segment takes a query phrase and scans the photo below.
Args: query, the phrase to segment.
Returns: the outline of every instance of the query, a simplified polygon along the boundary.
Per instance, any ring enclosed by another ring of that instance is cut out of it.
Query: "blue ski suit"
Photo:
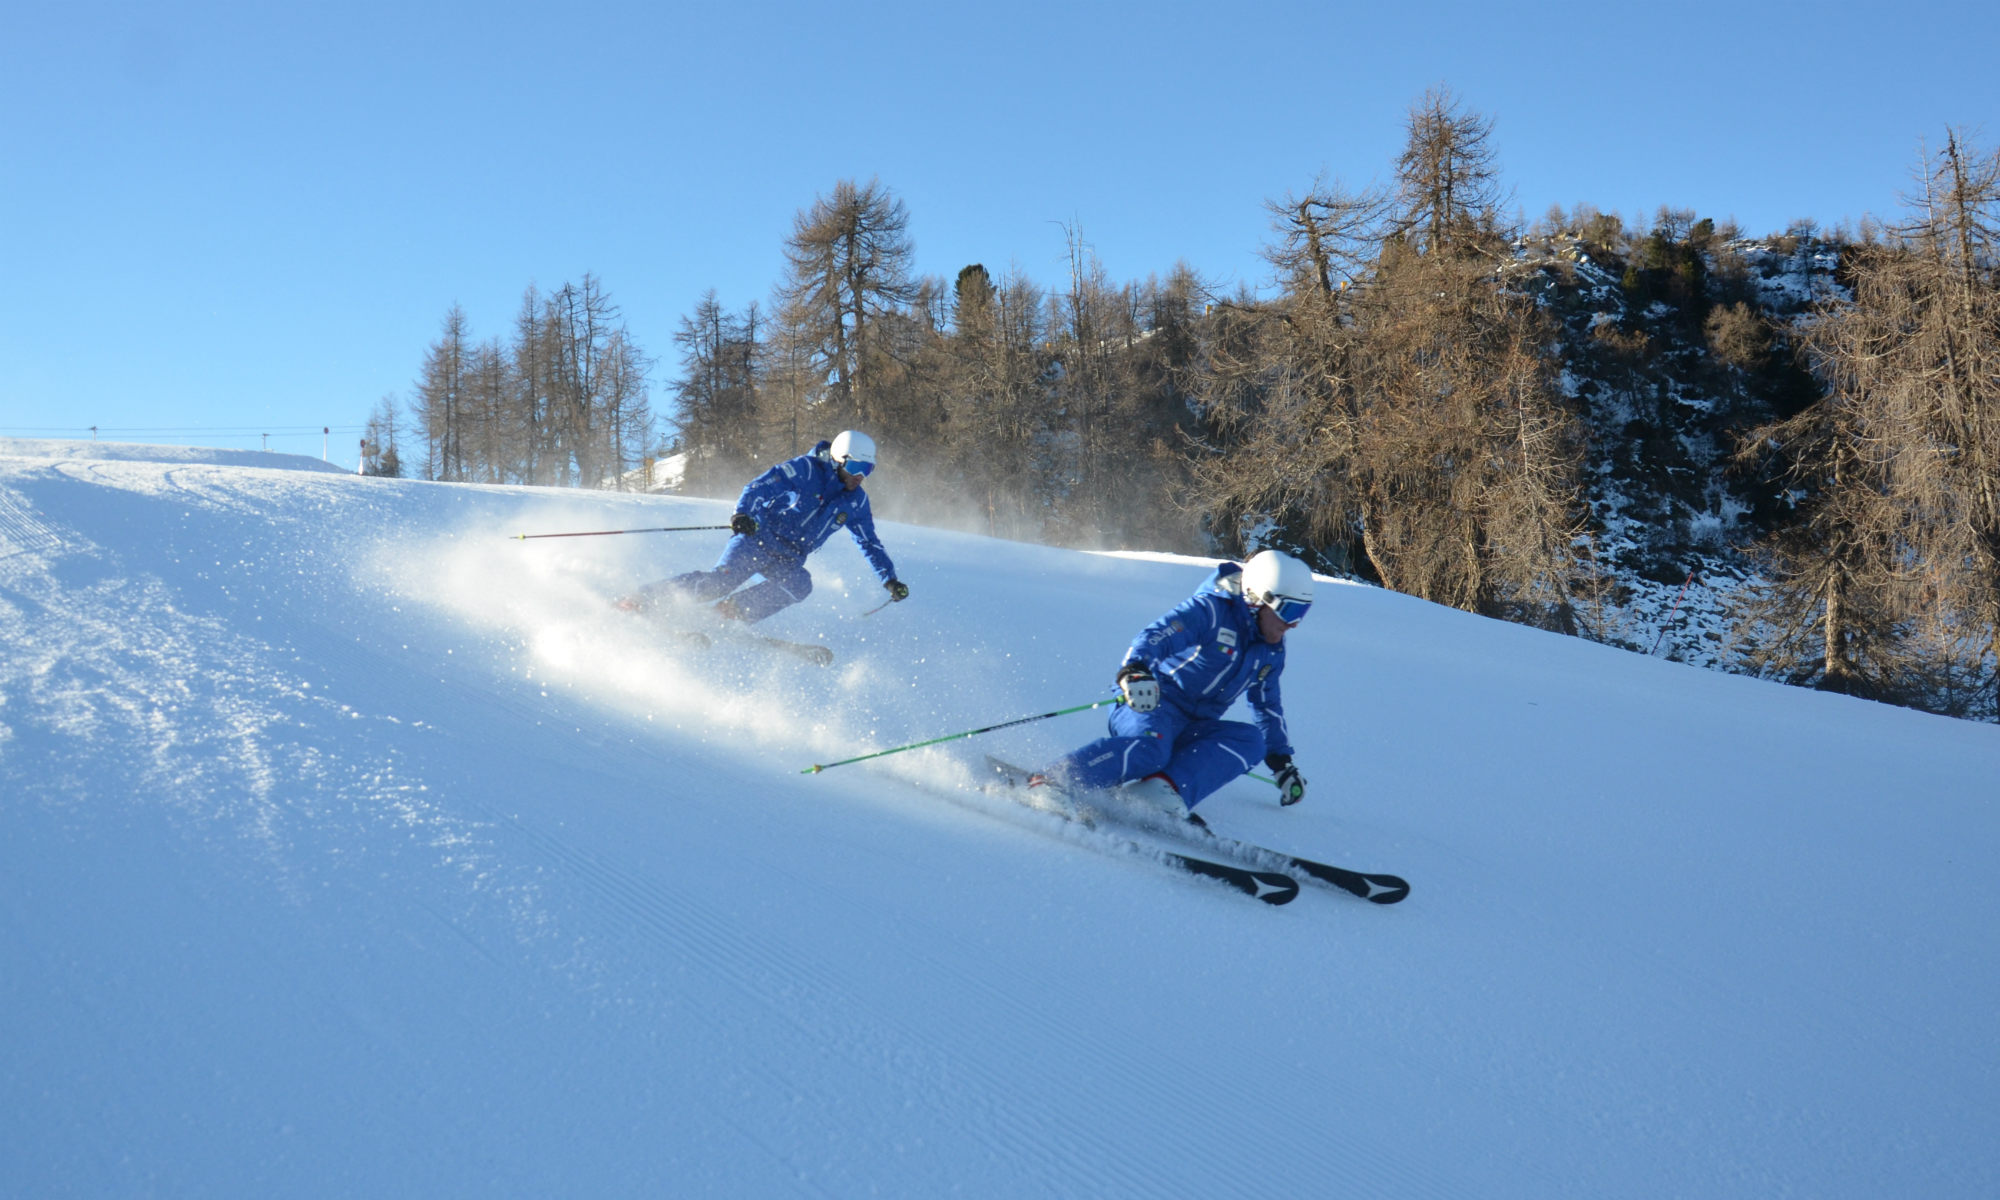
[[[1258,631],[1255,608],[1241,597],[1240,564],[1224,562],[1188,600],[1140,631],[1122,661],[1144,663],[1160,682],[1160,703],[1152,712],[1138,713],[1121,704],[1113,710],[1108,723],[1109,734],[1054,762],[1045,773],[1059,783],[1072,787],[1106,788],[1159,773],[1167,777],[1189,809],[1227,783],[1250,770],[1268,753],[1292,754],[1278,683],[1285,664],[1285,645],[1265,643]],[[1220,719],[1238,697],[1247,695],[1256,724]]]
[[[895,578],[895,568],[874,529],[870,504],[865,488],[845,489],[835,464],[824,455],[830,444],[822,440],[813,452],[775,464],[745,487],[734,511],[757,518],[757,533],[733,535],[714,568],[675,576],[654,588],[681,592],[700,603],[728,596],[754,575],[763,581],[735,594],[730,602],[739,618],[752,624],[806,598],[813,584],[803,562],[837,530],[846,528],[884,584]]]

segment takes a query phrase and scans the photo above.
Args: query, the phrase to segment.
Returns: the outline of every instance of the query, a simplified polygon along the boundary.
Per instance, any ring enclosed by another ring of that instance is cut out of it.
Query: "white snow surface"
[[[1102,709],[808,775],[806,766],[1098,699],[1133,632],[1193,590],[1210,564],[1163,555],[1089,555],[884,522],[910,600],[863,619],[883,593],[845,538],[814,557],[815,592],[765,628],[834,647],[837,665],[678,648],[604,601],[636,584],[713,561],[720,533],[519,541],[514,534],[717,522],[728,508],[713,501],[354,478],[303,459],[8,442],[0,467],[0,1194],[71,1195],[1840,1197],[2000,1195],[1999,729],[1659,661],[1332,581],[1293,642],[1283,690],[1311,795],[1291,810],[1246,778],[1202,806],[1219,831],[1335,863],[1407,876],[1411,898],[1382,908],[1315,886],[1275,909],[964,786],[981,752],[1033,765],[1100,733]]]
[[[321,459],[279,452],[78,440],[0,438],[0,459],[17,458],[63,461],[92,460],[221,465],[348,474],[346,469]]]

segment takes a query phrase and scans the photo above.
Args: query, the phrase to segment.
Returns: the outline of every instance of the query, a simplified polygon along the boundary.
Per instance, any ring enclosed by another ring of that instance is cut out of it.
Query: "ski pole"
[[[1691,567],[1690,571],[1679,592],[1666,620],[1662,625],[1654,646],[1649,654],[1656,654],[1668,626],[1675,615],[1698,567]]]
[[[521,540],[591,536],[604,536],[635,533],[727,530],[732,526],[726,525],[705,525],[615,530],[514,535],[510,540]]]
[[[1120,697],[1112,697],[1086,704],[1013,720],[981,728],[961,732],[825,764],[817,764],[801,770],[802,774],[818,773],[830,768],[928,746],[956,739],[966,738],[1024,724],[1121,702]]]
[[[895,601],[892,599],[882,603],[871,609],[865,611],[860,614],[861,618],[869,617],[882,610]]]

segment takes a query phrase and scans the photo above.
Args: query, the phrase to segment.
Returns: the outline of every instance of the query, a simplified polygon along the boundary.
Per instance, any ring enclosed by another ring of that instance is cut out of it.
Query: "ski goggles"
[[[838,465],[848,474],[858,478],[865,478],[873,471],[875,463],[867,461],[863,461],[851,458],[843,458]]]
[[[1311,607],[1312,601],[1281,597],[1273,597],[1266,605],[1288,626],[1296,626],[1303,618]]]

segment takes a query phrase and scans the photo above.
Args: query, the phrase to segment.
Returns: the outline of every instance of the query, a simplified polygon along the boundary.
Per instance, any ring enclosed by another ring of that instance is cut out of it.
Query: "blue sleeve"
[[[1132,642],[1123,662],[1141,661],[1153,668],[1201,642],[1214,630],[1219,619],[1211,597],[1198,593],[1143,629]]]
[[[735,511],[739,513],[748,512],[754,507],[768,503],[777,497],[796,490],[809,478],[812,460],[810,456],[801,456],[779,463],[765,471],[744,488],[736,504]]]
[[[1288,735],[1288,726],[1283,713],[1279,681],[1284,666],[1281,660],[1269,668],[1268,672],[1252,684],[1246,693],[1257,724],[1264,735],[1267,754],[1291,755],[1294,751]]]
[[[894,566],[875,530],[872,518],[872,508],[865,495],[848,523],[849,531],[882,582],[886,583],[896,577]]]

